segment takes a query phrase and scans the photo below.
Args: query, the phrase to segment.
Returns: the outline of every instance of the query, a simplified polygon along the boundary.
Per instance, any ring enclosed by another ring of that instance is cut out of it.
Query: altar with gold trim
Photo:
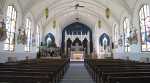
[[[72,51],[71,54],[70,61],[84,61],[84,52],[82,51]]]
[[[82,46],[75,45],[77,46],[72,46],[71,48],[71,52],[70,61],[84,61],[84,51]]]

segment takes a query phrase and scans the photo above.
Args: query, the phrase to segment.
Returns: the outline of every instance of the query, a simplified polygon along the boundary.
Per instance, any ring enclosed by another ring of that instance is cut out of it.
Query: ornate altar
[[[71,52],[70,61],[84,61],[84,51],[83,46],[79,46],[77,42],[75,46],[71,46]]]

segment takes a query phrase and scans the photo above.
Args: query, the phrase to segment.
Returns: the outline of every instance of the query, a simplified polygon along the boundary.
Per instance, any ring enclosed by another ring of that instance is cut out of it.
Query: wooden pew
[[[137,77],[131,76],[127,76],[129,77],[109,77],[108,82],[109,83],[149,83],[150,79],[150,76],[135,76]]]
[[[150,64],[148,63],[143,63],[135,61],[128,61],[117,59],[116,60],[112,59],[105,59],[107,60],[103,59],[102,60],[96,59],[86,59],[85,61],[85,65],[91,75],[93,79],[94,80],[98,83],[117,83],[117,80],[120,78],[124,79],[123,80],[129,78],[127,77],[132,77],[130,78],[129,79],[127,83],[132,83],[129,81],[133,81],[131,80],[130,79],[133,78],[137,80],[136,77],[136,76],[138,77],[142,77],[138,80],[143,79],[150,80],[147,78],[143,78],[145,75],[146,77],[150,76]],[[120,82],[123,83],[121,82],[125,83],[122,80]]]
[[[22,61],[14,63],[10,63],[0,64],[0,79],[1,77],[0,82],[2,82],[19,83],[23,81],[23,83],[58,83],[59,81],[63,76],[65,72],[69,66],[69,60],[51,60],[47,59],[49,60],[44,61],[46,60],[34,60]]]

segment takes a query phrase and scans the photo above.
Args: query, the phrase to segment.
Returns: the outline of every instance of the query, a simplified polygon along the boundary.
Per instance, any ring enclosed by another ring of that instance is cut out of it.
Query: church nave
[[[150,0],[0,0],[0,83],[66,83],[145,83],[150,82]]]

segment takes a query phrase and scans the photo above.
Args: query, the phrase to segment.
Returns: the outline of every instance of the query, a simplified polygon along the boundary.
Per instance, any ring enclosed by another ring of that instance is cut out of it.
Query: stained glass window
[[[39,26],[37,26],[36,33],[36,46],[39,47],[40,43],[40,35]],[[37,50],[38,52],[38,47]]]
[[[26,19],[26,25],[25,32],[27,36],[27,44],[25,46],[25,51],[30,51],[31,41],[32,43],[31,38],[31,21],[28,19]]]
[[[125,52],[130,52],[130,44],[129,40],[130,34],[130,25],[128,17],[127,19],[126,17],[123,23],[124,37],[124,42]]]
[[[144,5],[140,10],[139,14],[140,20],[141,34],[141,50],[144,51],[150,51],[150,13],[149,6],[148,5]]]
[[[117,45],[118,43],[118,31],[119,31],[117,26],[118,25],[114,24],[114,44]]]
[[[15,31],[16,27],[17,13],[14,7],[13,6],[9,6],[7,7],[6,20],[6,26],[7,34],[7,38],[4,43],[4,50],[13,51],[14,51],[15,43]]]

